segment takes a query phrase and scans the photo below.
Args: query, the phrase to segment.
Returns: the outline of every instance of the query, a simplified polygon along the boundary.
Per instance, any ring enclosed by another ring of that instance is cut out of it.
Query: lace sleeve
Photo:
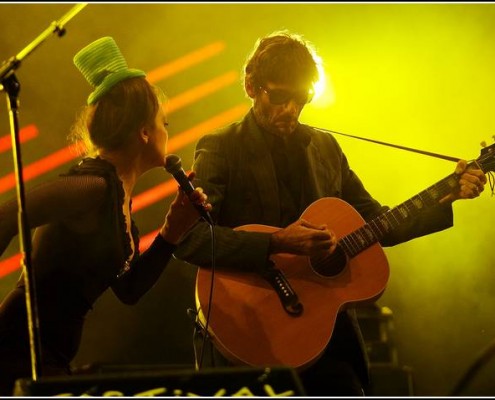
[[[97,210],[104,200],[107,187],[107,183],[103,177],[91,175],[76,175],[72,176],[62,176],[54,180],[35,187],[25,193],[25,216],[30,228],[34,228],[51,222],[62,221],[68,218],[94,210]],[[17,207],[17,199],[13,198],[0,205],[0,255],[2,254],[14,236],[18,233]]]
[[[129,272],[116,282],[112,287],[112,289],[116,295],[123,303],[131,305],[136,304],[142,296],[150,290],[155,284],[173,256],[173,252],[177,246],[166,242],[160,234],[157,234],[150,247],[136,258]]]

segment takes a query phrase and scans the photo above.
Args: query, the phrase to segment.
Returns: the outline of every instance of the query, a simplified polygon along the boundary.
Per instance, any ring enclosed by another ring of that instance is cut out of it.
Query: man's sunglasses
[[[279,105],[284,104],[288,102],[292,99],[299,105],[303,105],[309,103],[313,99],[314,93],[312,90],[306,91],[307,90],[291,91],[283,89],[268,89],[264,87],[260,86],[260,89],[265,92],[268,96],[270,103],[274,105]]]

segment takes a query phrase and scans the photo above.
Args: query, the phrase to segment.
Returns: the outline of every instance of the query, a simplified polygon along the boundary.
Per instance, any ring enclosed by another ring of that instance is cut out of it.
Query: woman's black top
[[[143,253],[139,254],[139,235],[136,225],[131,221],[135,252],[130,263],[126,263],[132,252],[130,239],[123,210],[124,194],[123,186],[112,164],[100,158],[86,158],[55,180],[41,185],[26,193],[26,215],[30,228],[36,228],[32,240],[32,266],[36,289],[42,352],[42,365],[52,365],[67,369],[77,352],[80,342],[84,317],[104,291],[110,287],[124,303],[133,304],[153,286],[170,259],[175,248],[158,234],[151,246]],[[24,280],[22,274],[16,286],[0,304],[0,374],[19,369],[30,368],[30,363]],[[16,199],[0,204],[0,255],[18,232]]]

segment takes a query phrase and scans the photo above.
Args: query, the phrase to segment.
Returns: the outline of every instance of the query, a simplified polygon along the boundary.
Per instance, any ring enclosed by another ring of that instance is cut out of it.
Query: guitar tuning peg
[[[483,142],[480,142],[481,147],[485,148],[487,146],[486,141],[481,141]]]

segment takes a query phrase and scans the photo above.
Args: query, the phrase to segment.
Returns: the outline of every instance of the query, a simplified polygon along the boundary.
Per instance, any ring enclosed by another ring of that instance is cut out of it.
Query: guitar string
[[[431,206],[435,204],[438,192],[437,188],[444,193],[452,187],[449,183],[456,175],[453,174],[436,183],[395,208],[389,210],[353,232],[343,237],[339,240],[345,252],[350,256],[354,256],[377,241],[381,237],[390,230],[381,222],[384,217],[388,223],[394,228],[398,227],[401,222],[398,218],[405,219],[409,218],[411,214],[417,213],[423,205]],[[326,265],[331,257],[330,256],[318,260],[312,264],[317,269],[321,269],[322,266]],[[369,227],[375,235],[373,242],[365,239],[370,236],[362,234],[366,227]],[[413,202],[417,196],[420,201],[420,207]],[[405,216],[401,211],[402,206],[406,208],[408,212]],[[373,230],[373,225],[377,229]]]

